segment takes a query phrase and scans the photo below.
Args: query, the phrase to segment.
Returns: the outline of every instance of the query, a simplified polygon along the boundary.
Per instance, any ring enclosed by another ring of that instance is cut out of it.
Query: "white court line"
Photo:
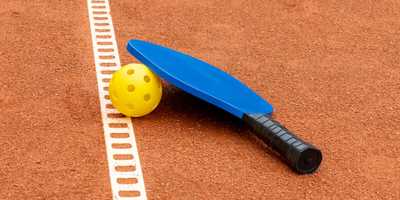
[[[118,113],[111,105],[111,101],[107,99],[109,83],[104,80],[110,80],[112,76],[112,72],[120,68],[120,62],[114,29],[110,13],[109,0],[87,0],[88,11],[91,31],[93,48],[98,86],[101,110],[106,147],[110,179],[112,188],[113,200],[145,200],[147,199],[142,172],[131,119],[123,116],[113,116],[109,114]]]

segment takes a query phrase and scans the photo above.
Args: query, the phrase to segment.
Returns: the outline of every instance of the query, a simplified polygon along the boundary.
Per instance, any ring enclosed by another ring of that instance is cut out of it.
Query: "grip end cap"
[[[322,152],[311,145],[307,145],[304,149],[300,150],[295,148],[293,151],[289,151],[288,154],[289,162],[292,168],[301,174],[307,174],[312,173],[318,169],[322,160]]]

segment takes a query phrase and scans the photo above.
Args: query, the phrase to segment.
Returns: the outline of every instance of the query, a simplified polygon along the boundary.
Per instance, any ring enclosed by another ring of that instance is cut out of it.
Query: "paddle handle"
[[[258,114],[245,114],[243,119],[253,130],[258,137],[266,143],[268,144],[280,154],[292,169],[301,174],[310,173],[314,172],[319,166],[322,160],[322,155],[321,151],[311,144],[304,141],[291,132],[282,125],[276,121],[271,118],[270,116]]]

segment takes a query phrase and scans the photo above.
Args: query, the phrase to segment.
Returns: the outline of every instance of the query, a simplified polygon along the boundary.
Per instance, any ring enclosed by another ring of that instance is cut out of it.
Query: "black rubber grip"
[[[266,143],[268,144],[280,154],[292,169],[301,174],[310,173],[314,172],[319,166],[322,160],[322,155],[321,151],[311,144],[305,142],[292,133],[282,125],[268,116],[260,114],[244,114],[243,119],[254,131],[257,136]]]

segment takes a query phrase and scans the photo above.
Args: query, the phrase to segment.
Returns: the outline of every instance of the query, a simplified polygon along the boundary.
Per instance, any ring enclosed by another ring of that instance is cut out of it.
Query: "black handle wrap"
[[[272,146],[280,155],[284,157],[289,166],[297,172],[302,174],[314,172],[319,166],[322,160],[322,155],[321,151],[311,144],[305,142],[292,133],[282,125],[268,116],[260,114],[244,114],[243,119],[254,131],[258,137],[266,143]]]

